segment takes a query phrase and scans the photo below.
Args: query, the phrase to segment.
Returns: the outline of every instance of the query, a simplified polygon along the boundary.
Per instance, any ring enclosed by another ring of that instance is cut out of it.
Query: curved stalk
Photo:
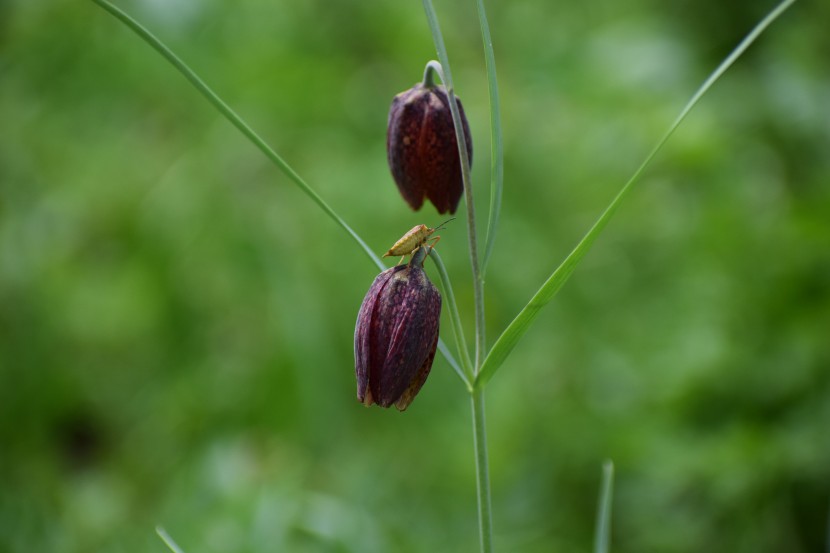
[[[435,76],[437,75],[443,81],[443,77],[441,65],[436,60],[431,60],[426,64],[422,84],[429,89],[435,87]]]

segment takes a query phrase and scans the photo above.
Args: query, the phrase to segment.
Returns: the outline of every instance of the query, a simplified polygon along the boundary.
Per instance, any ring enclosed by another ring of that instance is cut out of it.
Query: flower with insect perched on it
[[[417,84],[412,88],[395,96],[389,113],[387,135],[387,154],[391,172],[401,194],[413,210],[420,209],[425,198],[432,202],[439,213],[455,213],[463,191],[463,183],[458,148],[447,93],[444,87],[427,82]],[[469,162],[472,163],[472,145],[469,127],[460,100],[456,99],[462,122]]]
[[[424,384],[432,366],[438,341],[441,295],[427,277],[423,269],[424,248],[420,249],[408,265],[399,265],[386,270],[376,277],[362,303],[356,322],[354,349],[358,399],[367,406],[374,404],[387,408],[394,404],[401,411],[405,410]]]

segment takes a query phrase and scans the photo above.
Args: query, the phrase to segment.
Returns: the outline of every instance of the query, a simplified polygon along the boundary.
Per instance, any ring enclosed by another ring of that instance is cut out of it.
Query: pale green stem
[[[458,350],[464,371],[462,374],[464,381],[467,386],[469,391],[472,391],[472,383],[475,377],[473,364],[470,358],[467,344],[465,338],[461,321],[449,276],[443,263],[436,249],[430,248],[429,254],[438,270],[444,292],[445,298],[444,304],[447,305]]]
[[[608,553],[610,545],[610,536],[613,486],[614,464],[609,460],[604,463],[597,516],[595,540],[595,553]]]
[[[474,372],[477,377],[486,346],[484,307],[483,277],[478,259],[474,202],[469,159],[467,154],[466,141],[454,91],[448,57],[434,8],[430,0],[422,0],[441,66],[436,68],[446,88],[455,130],[460,160],[467,212],[469,247],[473,278],[475,317],[475,355]],[[477,482],[477,494],[480,536],[480,545],[482,553],[493,553],[492,529],[492,516],[484,404],[484,387],[480,387],[471,394]]]
[[[495,59],[492,40],[487,19],[483,0],[476,0],[483,43],[490,101],[491,160],[491,194],[490,209],[484,253],[481,266],[481,274],[485,274],[495,241],[500,211],[503,187],[503,136],[501,127],[500,104],[496,74]]]
[[[473,279],[475,314],[476,337],[475,346],[475,361],[476,373],[483,357],[485,348],[484,302],[483,281],[478,256],[474,199],[470,171],[470,163],[466,145],[466,140],[455,94],[447,52],[431,0],[422,0],[440,63],[435,69],[439,74],[446,90],[456,136],[461,168],[467,214],[467,218],[469,249]]]
[[[181,549],[167,532],[160,526],[156,526],[156,532],[168,548],[174,553],[184,553],[182,549]]]
[[[492,510],[486,431],[484,390],[479,388],[474,390],[471,397],[477,480],[477,493],[480,537],[480,544],[482,553],[492,553],[493,549],[492,526]]]
[[[436,75],[441,79],[443,79],[441,72],[441,67],[439,63],[434,60],[430,60],[427,64],[424,71],[424,76],[422,82],[423,85],[428,88],[432,88],[435,87],[435,79]]]
[[[483,0],[477,0],[477,7],[484,48],[490,100],[491,160],[491,200],[484,254],[478,278],[482,287],[482,302],[483,300],[483,279],[492,252],[498,225],[503,185],[503,144],[500,113],[500,107],[493,47],[485,10]],[[475,389],[471,398],[476,456],[477,494],[479,511],[481,551],[486,552],[493,552],[492,525],[492,505],[489,474],[488,452],[486,441],[486,421],[484,387]],[[485,348],[484,326],[484,311],[482,305],[481,314],[481,355]],[[477,356],[476,365],[478,371],[481,358]]]

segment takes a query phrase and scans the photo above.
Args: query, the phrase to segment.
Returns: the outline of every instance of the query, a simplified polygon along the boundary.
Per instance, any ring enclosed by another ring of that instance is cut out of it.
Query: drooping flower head
[[[432,202],[439,213],[455,213],[464,190],[457,142],[447,93],[445,87],[428,83],[420,83],[394,97],[390,110],[387,131],[387,151],[389,166],[400,193],[413,210],[420,210],[425,198]],[[460,100],[456,99],[462,122],[469,162],[472,163],[472,144],[468,123]]]
[[[377,404],[382,407],[389,407],[394,404],[401,411],[406,409],[425,382],[432,366],[437,346],[441,305],[440,293],[427,277],[422,265],[423,256],[414,255],[412,262],[385,270],[376,277],[362,303],[356,322],[354,349],[358,399],[367,406]]]

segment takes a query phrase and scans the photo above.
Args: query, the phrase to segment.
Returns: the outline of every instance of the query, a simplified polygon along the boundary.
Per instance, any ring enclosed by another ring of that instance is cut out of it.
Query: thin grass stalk
[[[478,259],[476,231],[475,211],[469,161],[466,149],[466,141],[455,96],[448,57],[434,8],[430,0],[422,0],[442,69],[440,75],[446,88],[455,130],[463,179],[467,212],[469,247],[473,278],[475,313],[475,356],[474,373],[477,378],[485,347],[484,302],[483,279]],[[481,553],[493,553],[492,528],[492,507],[489,472],[484,403],[484,392],[483,387],[471,392],[474,446],[476,465],[478,515],[479,521],[480,547]]]
[[[610,546],[611,515],[612,507],[614,467],[613,463],[609,459],[603,465],[602,477],[597,515],[595,539],[595,545],[594,549],[595,553],[608,553]]]
[[[381,269],[386,268],[381,260],[352,228],[310,187],[288,163],[280,156],[229,106],[186,64],[159,39],[137,21],[120,9],[105,0],[91,0],[130,28],[167,60],[223,115],[261,151],[293,182],[334,221],[345,230],[371,260]]]
[[[487,442],[484,389],[478,388],[471,393],[471,401],[473,424],[477,480],[477,495],[480,541],[480,549],[482,553],[493,553],[492,507],[487,448]]]
[[[182,549],[178,545],[166,531],[160,526],[156,526],[156,533],[162,540],[169,549],[174,553],[184,553]]]
[[[488,81],[488,90],[490,102],[491,160],[491,190],[490,207],[484,253],[481,265],[481,274],[485,274],[495,241],[500,213],[503,188],[503,157],[503,136],[501,124],[500,105],[493,45],[483,0],[476,0],[485,57],[486,74]]]
[[[431,0],[423,0],[423,4],[441,66],[438,72],[446,89],[458,147],[467,213],[467,219],[469,250],[473,279],[475,314],[475,368],[477,374],[485,349],[484,302],[483,282],[478,255],[475,210],[470,168],[470,163],[466,147],[466,140],[456,99],[449,61],[444,41],[433,5]]]

